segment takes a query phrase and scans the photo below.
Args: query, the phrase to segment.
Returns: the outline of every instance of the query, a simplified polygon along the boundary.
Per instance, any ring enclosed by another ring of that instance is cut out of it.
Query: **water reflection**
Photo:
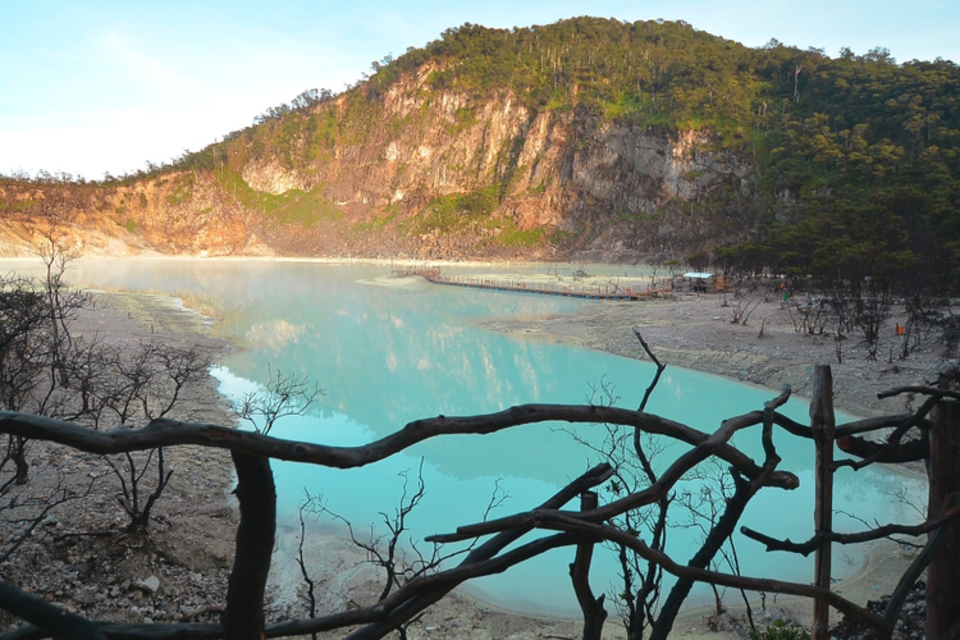
[[[127,261],[81,261],[71,278],[84,286],[163,293],[180,297],[189,306],[218,319],[215,331],[236,341],[243,349],[225,358],[217,373],[227,394],[237,394],[268,378],[270,368],[307,375],[325,388],[326,396],[308,416],[281,424],[274,435],[332,444],[361,444],[395,431],[409,421],[438,414],[463,415],[492,412],[520,403],[583,403],[601,383],[615,386],[620,406],[635,407],[653,372],[649,364],[573,347],[520,340],[478,328],[477,319],[495,317],[535,317],[569,312],[582,306],[605,303],[432,286],[415,281],[399,286],[383,286],[388,267],[261,261],[139,260]],[[499,515],[532,508],[597,460],[558,425],[533,425],[488,436],[457,436],[424,442],[404,454],[360,470],[338,471],[294,464],[275,464],[282,513],[293,514],[306,488],[324,495],[329,508],[361,525],[378,519],[377,512],[393,510],[402,486],[398,473],[416,469],[422,456],[428,496],[410,521],[417,536],[447,530],[479,519],[498,478],[511,498]],[[669,367],[648,409],[707,432],[715,430],[722,419],[760,408],[773,392]],[[775,536],[803,539],[812,534],[812,452],[808,442],[777,433],[782,468],[798,474],[802,483],[799,491],[765,490],[749,506],[744,523]],[[531,564],[479,583],[489,597],[541,612],[576,609],[565,571],[573,551],[557,551]],[[855,473],[846,470],[837,476],[837,508],[858,513],[864,519],[901,520],[912,516],[888,497],[900,488],[897,476],[866,470]],[[764,575],[775,565],[778,578],[807,581],[809,561],[790,554],[765,554],[755,542],[737,539],[745,573]],[[698,533],[674,527],[670,533],[671,551],[683,562],[693,553]],[[605,590],[617,575],[611,557],[601,558],[593,578],[596,589]],[[737,446],[760,458],[759,435],[755,429],[735,437]],[[792,399],[783,412],[805,422],[807,404]],[[563,427],[589,440],[603,437],[598,426]],[[664,467],[685,449],[675,444],[660,461]],[[522,600],[535,592],[537,601]]]

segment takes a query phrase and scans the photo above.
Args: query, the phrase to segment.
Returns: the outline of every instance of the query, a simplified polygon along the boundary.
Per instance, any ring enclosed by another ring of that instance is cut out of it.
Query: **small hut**
[[[715,291],[716,279],[715,275],[711,273],[701,272],[689,272],[681,275],[682,289],[684,290],[701,293],[711,292]]]

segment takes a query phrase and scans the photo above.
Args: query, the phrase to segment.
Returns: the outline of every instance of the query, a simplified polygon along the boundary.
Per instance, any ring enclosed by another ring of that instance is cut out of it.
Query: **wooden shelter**
[[[726,291],[726,282],[724,277],[705,272],[688,272],[680,276],[682,290],[703,293]]]

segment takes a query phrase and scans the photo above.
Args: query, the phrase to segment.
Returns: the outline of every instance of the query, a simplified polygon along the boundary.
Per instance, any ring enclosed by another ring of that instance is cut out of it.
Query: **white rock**
[[[133,585],[147,593],[156,593],[160,585],[160,579],[154,575],[151,576],[143,580],[138,580],[133,583]]]

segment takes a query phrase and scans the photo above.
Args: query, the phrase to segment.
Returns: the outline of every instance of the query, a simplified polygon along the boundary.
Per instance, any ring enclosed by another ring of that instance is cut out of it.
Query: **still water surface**
[[[389,267],[285,261],[137,259],[79,261],[70,280],[84,286],[177,296],[188,306],[217,319],[214,333],[232,339],[241,349],[223,359],[215,371],[224,393],[234,398],[268,380],[271,369],[308,375],[325,389],[325,397],[305,416],[281,422],[272,435],[327,444],[359,445],[388,434],[416,418],[493,412],[521,403],[584,403],[601,384],[614,385],[622,407],[636,407],[654,371],[648,363],[578,348],[503,335],[480,327],[485,319],[563,314],[595,304],[640,304],[572,300],[436,286],[413,280],[401,286],[389,281]],[[559,425],[536,425],[487,436],[453,436],[419,444],[403,454],[361,469],[343,471],[275,462],[281,517],[293,519],[305,493],[322,494],[328,508],[352,521],[361,530],[395,508],[402,489],[402,472],[415,473],[422,457],[427,496],[409,520],[415,537],[448,531],[480,519],[496,483],[511,496],[492,516],[499,517],[534,507],[598,460]],[[709,433],[725,418],[758,409],[776,393],[691,371],[669,367],[647,409]],[[812,534],[813,453],[807,442],[777,433],[782,469],[795,472],[802,482],[799,491],[765,490],[751,502],[743,523],[774,536],[803,540]],[[482,595],[510,607],[547,613],[577,610],[566,571],[573,549],[555,551],[507,573],[472,583]],[[903,483],[895,474],[866,470],[837,476],[836,508],[869,520],[901,521],[913,515],[890,497]],[[764,553],[759,544],[737,536],[743,573],[809,582],[810,562],[788,553]],[[694,552],[699,533],[675,525],[669,532],[669,551],[684,563]],[[595,590],[610,591],[617,574],[612,555],[600,554],[592,578]],[[759,459],[759,433],[739,433],[734,443]],[[783,412],[805,422],[808,404],[795,398]],[[577,425],[577,436],[598,442],[603,436],[599,427]],[[674,444],[661,457],[663,467],[686,449]],[[838,573],[851,569],[837,555]],[[840,517],[840,526],[857,527],[850,519]]]

